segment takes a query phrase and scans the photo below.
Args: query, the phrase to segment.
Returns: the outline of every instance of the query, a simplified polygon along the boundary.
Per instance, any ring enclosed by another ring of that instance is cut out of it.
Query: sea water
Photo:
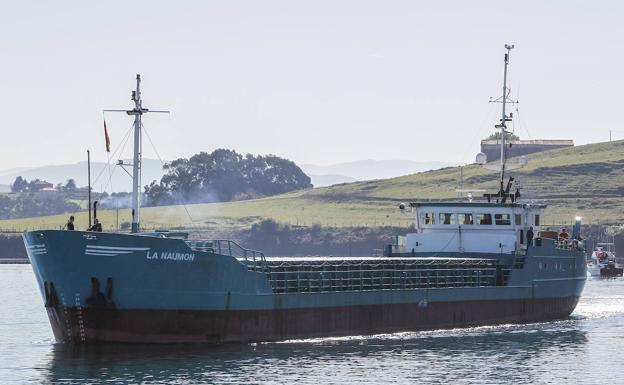
[[[373,384],[546,384],[624,384],[624,279],[588,279],[582,299],[571,317],[561,321],[518,325],[508,325],[422,332],[289,341],[282,342],[214,347],[202,345],[124,345],[116,344],[76,347],[56,345],[30,265],[0,265],[0,384],[77,384],[81,383],[210,384]]]

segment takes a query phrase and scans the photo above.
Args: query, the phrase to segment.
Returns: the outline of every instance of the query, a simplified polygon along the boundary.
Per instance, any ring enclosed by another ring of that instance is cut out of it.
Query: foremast
[[[135,108],[132,110],[126,111],[128,115],[134,115],[134,121],[133,127],[134,133],[133,167],[132,180],[132,215],[131,232],[135,233],[139,232],[140,214],[140,199],[141,177],[142,145],[142,141],[141,120],[142,114],[149,110],[142,108],[142,102],[140,88],[140,83],[141,81],[140,74],[136,74],[136,90],[132,92],[132,99],[135,103]]]
[[[140,74],[136,74],[136,89],[132,91],[131,99],[136,104],[132,110],[103,110],[106,112],[123,112],[134,117],[133,129],[134,137],[132,184],[132,212],[131,233],[138,233],[140,230],[140,217],[141,195],[141,174],[142,152],[142,115],[149,112],[166,113],[170,111],[160,111],[150,110],[142,106],[142,100],[140,88],[141,78]],[[125,165],[121,159],[118,164],[123,166]]]

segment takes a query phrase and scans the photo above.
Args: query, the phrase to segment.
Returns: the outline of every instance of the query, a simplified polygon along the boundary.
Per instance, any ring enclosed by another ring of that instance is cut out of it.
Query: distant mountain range
[[[12,185],[17,177],[21,176],[29,181],[36,178],[45,180],[56,185],[58,183],[65,183],[68,179],[73,178],[79,187],[87,185],[87,162],[79,162],[74,164],[52,165],[28,168],[17,168],[0,171],[0,192],[5,190],[2,185]],[[110,169],[107,164],[102,162],[91,162],[91,179],[94,191],[101,191],[104,187],[108,185],[107,191],[131,191],[132,187],[131,179],[127,173],[119,166],[111,164]],[[142,166],[142,184],[147,185],[153,180],[159,180],[163,174],[161,161],[152,159],[143,159]],[[131,167],[127,168],[131,174]]]
[[[454,164],[442,162],[418,162],[406,160],[362,160],[323,166],[308,164],[299,166],[310,177],[315,188],[338,184],[377,179],[384,179],[447,167]],[[87,162],[79,162],[72,164],[54,165],[26,168],[16,168],[5,170],[0,170],[0,192],[10,191],[10,186],[19,175],[28,180],[38,178],[54,184],[64,183],[71,178],[75,179],[78,186],[87,186]],[[101,191],[106,187],[106,191],[131,191],[131,180],[128,174],[119,166],[111,164],[110,169],[106,163],[100,162],[91,162],[91,178],[94,191]],[[161,161],[152,159],[143,159],[142,185],[147,185],[153,180],[160,180],[163,174]],[[109,172],[113,175],[109,179]],[[131,172],[131,167],[127,170]]]
[[[453,166],[456,164],[441,162],[419,162],[407,160],[362,160],[350,162],[341,163],[325,166],[321,166],[310,164],[299,165],[302,169],[312,180],[312,184],[316,187],[321,187],[335,184],[378,179],[383,179],[406,175]]]

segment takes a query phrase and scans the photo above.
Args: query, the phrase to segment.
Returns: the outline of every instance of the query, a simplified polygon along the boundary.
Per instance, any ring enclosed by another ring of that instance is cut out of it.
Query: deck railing
[[[186,242],[192,250],[203,252],[210,252],[233,257],[241,261],[250,269],[257,271],[265,271],[266,265],[265,255],[261,252],[256,250],[244,248],[234,241],[230,240],[188,240]]]

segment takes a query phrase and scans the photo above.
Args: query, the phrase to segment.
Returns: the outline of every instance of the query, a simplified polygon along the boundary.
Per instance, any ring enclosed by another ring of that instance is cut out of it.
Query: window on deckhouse
[[[425,225],[430,225],[435,224],[434,218],[434,214],[432,213],[423,213],[422,216],[422,220]]]
[[[439,224],[449,225],[454,224],[454,215],[451,213],[439,213]]]
[[[511,215],[509,214],[495,214],[495,224],[498,225],[511,225]]]
[[[466,225],[473,225],[473,217],[471,213],[459,213],[458,216],[458,220],[459,224]]]
[[[477,214],[477,223],[480,225],[492,225],[492,215],[490,214]]]

